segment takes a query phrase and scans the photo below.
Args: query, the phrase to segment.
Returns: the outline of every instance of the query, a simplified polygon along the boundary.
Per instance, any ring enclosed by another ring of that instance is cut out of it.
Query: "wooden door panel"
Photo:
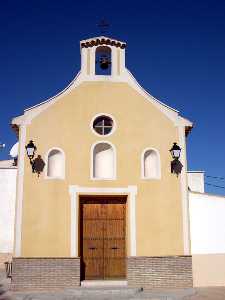
[[[83,257],[86,258],[102,258],[103,256],[104,247],[103,243],[103,239],[98,239],[92,240],[88,239],[83,241]]]
[[[100,258],[94,258],[96,259],[88,258],[84,258],[84,279],[104,279],[104,261],[103,256]]]
[[[86,219],[92,219],[96,220],[97,219],[101,219],[102,217],[102,204],[97,204],[93,203],[89,202],[91,203],[85,203],[81,206],[83,206],[83,218]]]
[[[125,257],[125,253],[124,240],[122,239],[112,239],[114,240],[109,239],[104,241],[104,256],[108,258],[123,258]]]
[[[122,203],[111,203],[107,205],[105,205],[104,209],[105,213],[105,217],[111,219],[124,219],[124,214],[126,205]]]
[[[84,203],[82,209],[83,222],[82,223],[82,265],[84,278],[88,279],[92,279],[103,278],[104,274],[103,253],[104,253],[103,234],[103,227],[104,225],[101,219],[101,204],[88,203]]]
[[[85,277],[86,279],[97,278],[103,278],[104,274],[104,268],[103,259],[104,259],[103,255],[104,251],[103,246],[103,239],[97,239],[93,240],[87,239],[89,240],[84,240],[83,245],[83,265]]]
[[[102,220],[97,220],[83,219],[83,239],[103,239],[103,227],[104,225]]]
[[[81,202],[81,207],[80,211],[81,219],[80,225],[81,235],[81,253],[82,279],[103,279],[124,278],[126,275],[126,254],[125,243],[126,223],[126,206],[124,198],[115,198],[109,197],[97,199],[90,197],[82,201]]]
[[[104,257],[105,261],[104,268],[104,274],[105,278],[124,278],[126,271],[125,255],[126,257],[125,248],[125,228],[124,220],[108,220],[104,223],[106,228],[104,233],[106,233],[107,238],[104,239]]]
[[[107,238],[114,239],[121,238],[125,238],[125,220],[119,220],[115,219],[117,220],[106,220],[104,225],[104,236]]]
[[[120,258],[104,258],[105,263],[104,264],[104,279],[124,279],[126,276],[126,261],[124,257]]]

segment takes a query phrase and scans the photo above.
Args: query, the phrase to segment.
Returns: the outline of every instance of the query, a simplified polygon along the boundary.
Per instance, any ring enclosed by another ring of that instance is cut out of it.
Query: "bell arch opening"
[[[107,46],[100,46],[96,48],[95,55],[96,68],[95,69],[95,75],[111,75],[111,59],[112,57],[111,52],[111,48]]]

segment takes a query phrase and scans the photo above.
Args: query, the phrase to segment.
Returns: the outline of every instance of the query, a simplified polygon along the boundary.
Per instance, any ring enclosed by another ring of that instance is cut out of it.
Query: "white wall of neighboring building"
[[[13,252],[14,227],[15,208],[16,190],[16,180],[17,168],[12,166],[12,161],[0,161],[0,253],[9,253]]]
[[[191,246],[192,254],[206,254],[225,253],[225,197],[202,193],[194,192],[189,192],[189,200],[190,222],[191,242]]]
[[[204,171],[189,171],[187,172],[188,180],[188,185],[190,190],[196,192],[204,193]]]
[[[195,287],[218,286],[225,286],[225,197],[202,193],[189,191],[189,202],[190,222],[191,244],[193,275],[193,284]]]

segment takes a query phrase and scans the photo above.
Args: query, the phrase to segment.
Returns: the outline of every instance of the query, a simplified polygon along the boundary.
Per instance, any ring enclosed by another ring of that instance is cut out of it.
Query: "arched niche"
[[[92,148],[92,178],[95,179],[115,179],[116,169],[116,165],[115,151],[114,146],[106,142],[102,142],[95,144]]]
[[[160,179],[161,175],[161,168],[159,152],[155,149],[150,148],[144,150],[142,156],[142,178],[145,179]]]
[[[47,159],[47,178],[59,178],[63,179],[65,176],[65,157],[64,153],[61,149],[57,148],[53,148],[48,152]]]

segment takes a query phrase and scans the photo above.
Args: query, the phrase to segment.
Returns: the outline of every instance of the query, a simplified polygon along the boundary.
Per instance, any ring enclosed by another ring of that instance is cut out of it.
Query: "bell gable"
[[[13,119],[12,122],[12,126],[15,130],[22,123],[29,123],[37,116],[55,103],[62,100],[75,89],[84,83],[90,82],[107,83],[125,83],[128,85],[154,106],[163,114],[174,123],[175,126],[185,126],[187,134],[192,127],[192,123],[188,120],[181,117],[178,111],[168,106],[152,96],[145,90],[139,84],[134,77],[126,67],[125,64],[125,55],[126,43],[113,39],[102,36],[81,41],[80,43],[81,55],[81,69],[73,80],[63,91],[41,103],[24,111],[24,115]],[[99,75],[97,71],[102,70],[103,74]]]

